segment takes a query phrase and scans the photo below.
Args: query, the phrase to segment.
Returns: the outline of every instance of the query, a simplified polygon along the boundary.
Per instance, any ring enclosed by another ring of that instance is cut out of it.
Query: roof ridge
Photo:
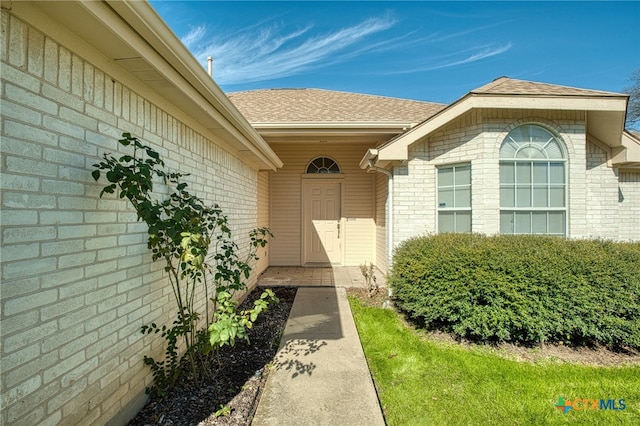
[[[478,88],[471,90],[469,94],[515,94],[530,95],[534,94],[547,95],[562,95],[566,96],[593,95],[620,96],[627,96],[620,93],[562,85],[550,83],[516,79],[505,76],[501,76]]]

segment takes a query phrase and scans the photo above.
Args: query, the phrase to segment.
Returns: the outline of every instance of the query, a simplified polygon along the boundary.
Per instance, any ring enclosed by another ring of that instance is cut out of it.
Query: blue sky
[[[501,76],[578,87],[618,92],[629,85],[629,75],[640,66],[640,2],[433,2],[429,1],[321,2],[294,1],[284,2],[159,1],[151,0],[153,7],[205,68],[207,55],[214,57],[214,79],[224,91],[231,92],[264,88],[318,88],[446,103],[451,103],[468,92]]]

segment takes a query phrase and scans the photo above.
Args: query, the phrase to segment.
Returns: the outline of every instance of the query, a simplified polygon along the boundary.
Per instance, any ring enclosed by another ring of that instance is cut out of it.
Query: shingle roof
[[[265,89],[231,93],[226,94],[242,114],[252,123],[295,123],[334,122],[338,123],[363,122],[384,122],[417,123],[426,119],[443,109],[447,105],[395,98],[317,89]]]
[[[592,90],[542,83],[518,80],[505,77],[501,77],[479,88],[473,90],[469,93],[479,94],[516,95],[537,95],[560,96],[621,96],[621,94],[609,92]]]

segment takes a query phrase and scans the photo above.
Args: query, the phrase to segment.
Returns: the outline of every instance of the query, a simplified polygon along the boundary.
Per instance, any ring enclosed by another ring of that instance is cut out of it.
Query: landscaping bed
[[[296,294],[296,288],[277,287],[272,289],[281,302],[271,305],[255,322],[253,328],[248,331],[250,342],[238,341],[234,347],[224,346],[220,350],[218,359],[211,354],[207,362],[209,368],[208,377],[201,378],[202,383],[198,385],[185,373],[183,380],[164,397],[151,398],[135,418],[128,423],[132,426],[157,425],[230,425],[237,426],[250,424],[266,379],[268,367],[276,353]],[[250,308],[262,292],[262,288],[250,293],[239,309]]]

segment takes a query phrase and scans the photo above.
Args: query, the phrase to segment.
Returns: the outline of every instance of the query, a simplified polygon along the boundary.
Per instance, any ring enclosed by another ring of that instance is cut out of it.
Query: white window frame
[[[568,221],[568,163],[566,146],[560,137],[546,127],[535,123],[529,123],[512,129],[502,142],[500,150],[500,233],[513,235],[526,234],[554,235],[563,237],[567,237]],[[513,131],[524,126],[536,127],[543,130],[551,136],[542,149],[535,148],[545,156],[545,158],[518,158],[518,151],[523,148],[528,148],[533,143],[525,141],[517,141],[511,137]],[[563,221],[562,232],[551,232],[549,215],[556,212],[563,214]],[[546,213],[546,232],[533,232],[534,218],[535,213]],[[504,157],[502,150],[509,138],[516,144],[521,145],[512,158]],[[530,166],[530,173],[528,181],[523,184],[518,182],[518,164],[526,164]],[[562,184],[552,182],[551,175],[552,164],[563,164]],[[529,213],[529,232],[518,231],[517,214]],[[546,164],[546,182],[535,182],[535,164]],[[552,189],[557,189],[562,186],[563,206],[551,206]],[[513,182],[503,183],[502,168],[505,164],[513,165]],[[546,193],[546,205],[535,207],[535,189],[544,189]],[[503,217],[505,213],[511,214],[513,223],[512,232],[503,233]],[[561,157],[550,157],[546,150],[552,140],[557,144],[561,152]],[[513,189],[513,200],[514,206],[504,206],[503,193],[504,189]],[[519,196],[518,189],[523,191],[528,190],[529,194],[528,206],[518,206]]]
[[[470,161],[465,163],[447,164],[436,167],[436,201],[437,210],[436,214],[437,220],[436,228],[438,233],[445,232],[462,232],[469,233],[473,232],[472,219],[473,214],[472,203],[473,194],[472,183],[472,169]],[[462,207],[455,205],[455,195],[456,189],[461,189],[468,188],[469,192],[469,205]],[[453,222],[454,230],[440,231],[441,220],[441,213],[453,213]],[[453,194],[454,206],[447,206],[440,200],[440,189],[453,188]],[[456,171],[457,168],[468,168],[469,172],[469,184],[459,184],[455,181]],[[462,231],[458,230],[458,212],[468,213],[469,217],[469,229]],[[440,172],[447,169],[452,169],[453,182],[452,185],[441,186]]]
[[[318,175],[342,174],[341,168],[337,161],[330,157],[326,156],[318,156],[311,160],[307,165],[305,169],[305,174]],[[318,166],[315,162],[320,161],[322,162],[322,166]]]

